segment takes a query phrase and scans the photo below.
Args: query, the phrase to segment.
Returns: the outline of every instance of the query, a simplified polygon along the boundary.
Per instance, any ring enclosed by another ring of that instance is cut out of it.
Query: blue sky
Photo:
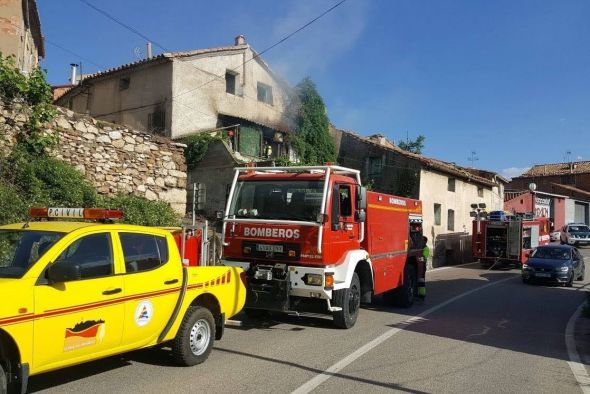
[[[337,127],[356,131],[362,135],[381,133],[396,141],[421,134],[426,136],[425,155],[468,166],[472,150],[476,152],[475,167],[496,171],[511,176],[534,164],[590,158],[590,3],[586,0],[573,1],[517,0],[348,0],[331,13],[263,56],[271,67],[294,85],[305,76],[313,78],[326,103],[330,119]],[[148,0],[89,0],[172,51],[230,45],[236,35],[243,34],[254,49],[261,51],[335,4],[337,0],[162,1]],[[38,0],[43,30],[46,39],[78,54],[82,59],[47,43],[44,65],[53,84],[67,83],[70,63],[82,61],[84,73],[133,61],[145,51],[145,41],[76,0]]]

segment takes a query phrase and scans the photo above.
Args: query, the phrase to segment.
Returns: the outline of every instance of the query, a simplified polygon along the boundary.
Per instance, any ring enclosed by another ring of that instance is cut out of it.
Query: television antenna
[[[470,157],[468,157],[468,159],[471,163],[471,167],[474,167],[474,163],[480,159],[477,156],[477,155],[476,151],[472,150],[471,153]]]

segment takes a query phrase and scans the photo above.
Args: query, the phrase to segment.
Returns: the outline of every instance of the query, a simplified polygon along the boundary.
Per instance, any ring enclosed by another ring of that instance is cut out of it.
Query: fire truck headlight
[[[321,274],[312,274],[308,273],[302,277],[303,280],[306,285],[315,286],[321,286],[323,283],[323,278]]]

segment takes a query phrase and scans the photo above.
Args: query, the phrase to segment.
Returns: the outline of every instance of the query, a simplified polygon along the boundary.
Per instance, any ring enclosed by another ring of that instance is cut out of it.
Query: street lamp
[[[475,219],[477,223],[477,233],[479,236],[480,232],[480,221],[485,219],[489,216],[486,210],[486,204],[484,203],[472,203],[471,206],[472,210],[469,215]]]

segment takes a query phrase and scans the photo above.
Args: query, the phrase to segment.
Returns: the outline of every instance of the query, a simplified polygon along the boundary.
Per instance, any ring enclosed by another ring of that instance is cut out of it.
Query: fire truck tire
[[[394,290],[394,303],[398,306],[406,308],[411,307],[417,294],[417,280],[416,269],[413,264],[406,264],[404,271],[404,282],[402,286]]]
[[[214,318],[210,311],[204,307],[192,306],[188,309],[182,321],[178,332],[172,343],[172,351],[175,362],[179,365],[184,366],[191,366],[199,364],[205,361],[208,357],[212,349],[215,333],[215,323]]]
[[[7,386],[7,377],[5,372],[1,364],[0,365],[0,394],[6,394],[7,392],[8,387]]]
[[[340,311],[333,312],[333,322],[336,327],[347,329],[353,327],[358,317],[360,306],[360,281],[356,271],[352,278],[351,283],[349,288],[334,291],[333,299],[332,302],[333,306],[342,307]]]

